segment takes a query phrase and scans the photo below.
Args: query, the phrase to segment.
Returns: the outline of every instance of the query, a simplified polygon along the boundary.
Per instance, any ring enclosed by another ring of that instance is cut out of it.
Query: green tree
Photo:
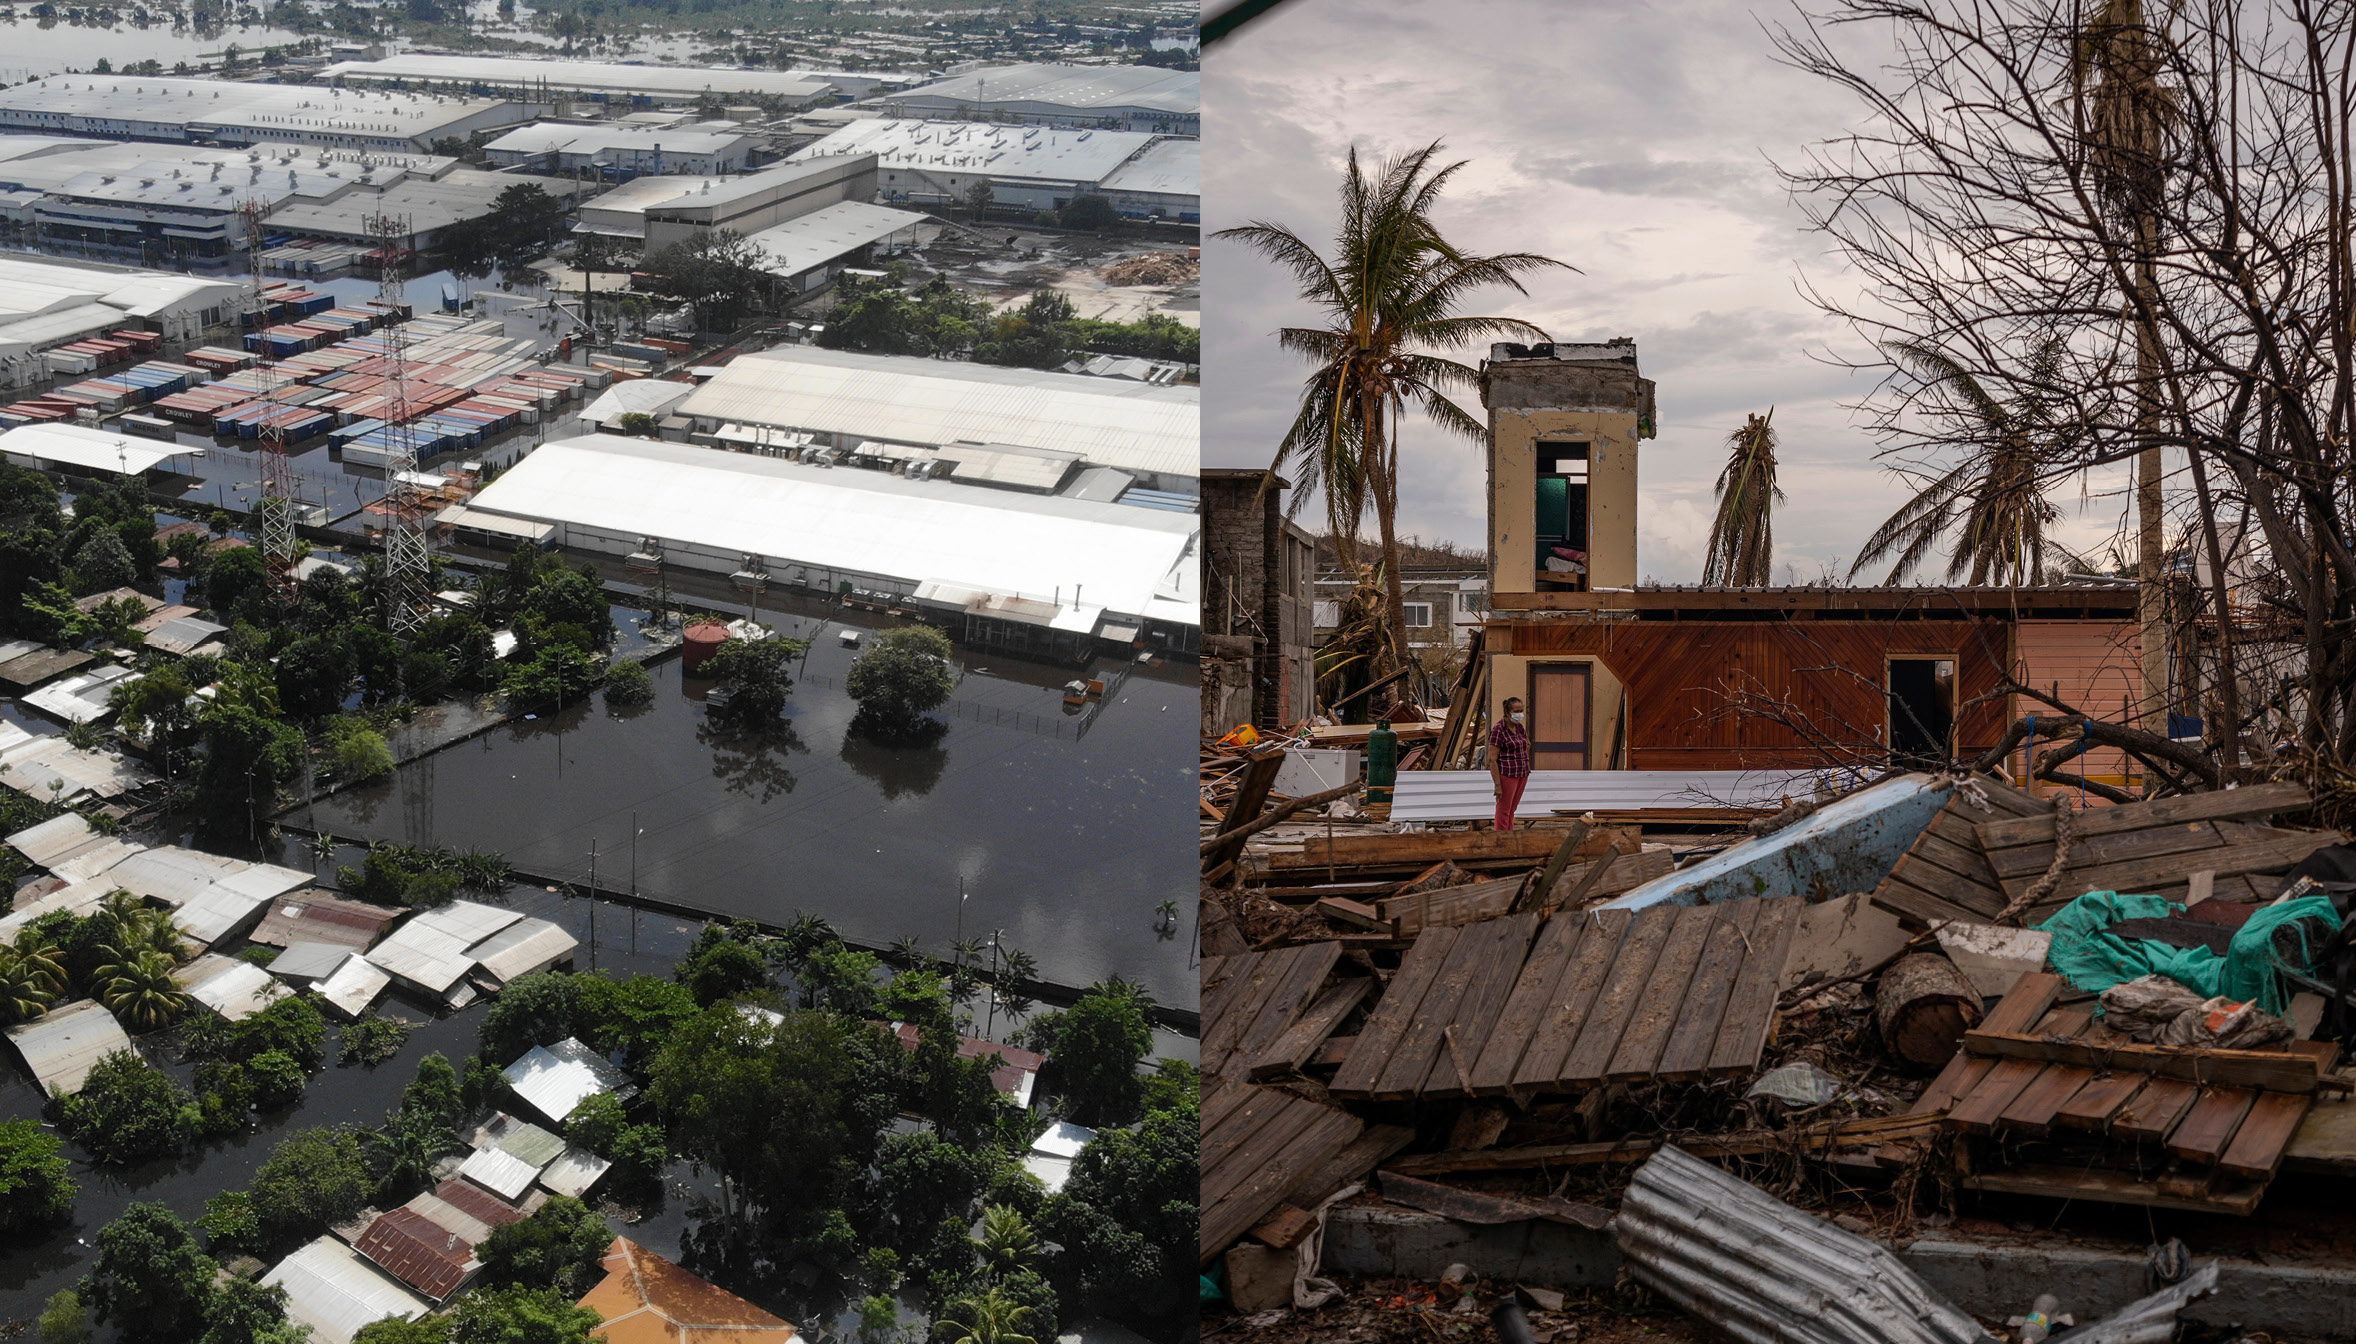
[[[205,571],[204,586],[206,598],[216,615],[226,619],[249,595],[265,591],[269,577],[265,559],[258,548],[249,545],[230,547],[213,553]]]
[[[133,1032],[143,1032],[166,1026],[185,1011],[191,1001],[174,979],[175,959],[171,954],[151,948],[136,947],[117,952],[95,972],[94,996],[109,1009]]]
[[[1771,425],[1772,407],[1766,416],[1748,415],[1745,425],[1728,435],[1729,459],[1716,484],[1718,507],[1709,535],[1704,573],[1705,584],[1744,587],[1764,586],[1772,582],[1772,510],[1785,497],[1776,482],[1776,435]]]
[[[200,1250],[189,1228],[169,1207],[159,1203],[135,1203],[98,1233],[96,1259],[80,1290],[100,1324],[114,1323],[123,1339],[137,1343],[184,1344],[201,1336],[218,1265]]]
[[[984,219],[994,201],[994,189],[988,178],[979,178],[965,191],[965,201],[972,219],[978,221]]]
[[[1107,232],[1118,228],[1122,221],[1119,212],[1109,199],[1101,195],[1086,194],[1074,198],[1060,213],[1060,220],[1064,227],[1099,232]]]
[[[690,987],[658,976],[640,974],[616,981],[603,973],[574,977],[575,1002],[572,1032],[600,1051],[620,1053],[623,1067],[636,1075],[674,1030],[697,1015],[700,1006]]]
[[[353,1336],[353,1344],[448,1344],[452,1322],[447,1317],[429,1316],[416,1320],[403,1320],[393,1316],[363,1327]]]
[[[74,552],[70,565],[76,595],[88,595],[127,586],[137,580],[137,567],[121,536],[110,528],[93,530],[88,539]]]
[[[989,337],[975,348],[974,358],[977,362],[1028,368],[1057,368],[1071,358],[1065,332],[1077,315],[1068,296],[1051,288],[1042,288],[1034,292],[1023,308],[1002,314],[992,321]]]
[[[794,661],[803,648],[803,642],[778,638],[753,640],[731,639],[724,641],[705,664],[705,671],[726,693],[724,709],[713,709],[713,716],[738,725],[754,726],[770,723],[783,714],[793,686]]]
[[[1283,328],[1278,345],[1313,363],[1294,420],[1277,449],[1275,466],[1294,477],[1297,501],[1322,493],[1343,573],[1356,574],[1358,531],[1369,506],[1378,520],[1385,585],[1388,664],[1377,675],[1407,664],[1406,631],[1396,530],[1398,442],[1393,428],[1410,405],[1449,433],[1475,443],[1486,442],[1485,426],[1448,396],[1477,388],[1479,375],[1472,367],[1431,352],[1459,350],[1497,339],[1546,339],[1543,330],[1518,319],[1460,316],[1457,307],[1472,290],[1499,284],[1522,294],[1521,274],[1562,263],[1532,253],[1469,254],[1448,242],[1430,214],[1463,164],[1437,165],[1438,141],[1366,171],[1353,148],[1341,190],[1343,224],[1330,260],[1288,228],[1263,220],[1213,235],[1242,241],[1291,273],[1303,300],[1320,312],[1321,326]]]
[[[278,789],[300,776],[306,748],[302,735],[291,726],[242,705],[215,701],[198,713],[201,764],[194,792],[196,811],[209,828],[222,833],[249,835],[259,812],[275,806]]]
[[[260,1240],[254,1251],[286,1249],[316,1235],[330,1225],[351,1218],[367,1204],[375,1188],[359,1130],[342,1125],[302,1129],[281,1140],[255,1174],[249,1190]]]
[[[612,1093],[599,1093],[584,1099],[566,1119],[564,1132],[568,1141],[595,1153],[610,1157],[614,1142],[629,1122],[622,1104]]]
[[[1058,1282],[1069,1282],[1080,1305],[1135,1324],[1149,1324],[1183,1308],[1192,1289],[1198,1221],[1200,1131],[1198,1109],[1191,1099],[1181,1108],[1151,1113],[1135,1130],[1104,1130],[1075,1160],[1071,1179],[1061,1193],[1047,1197],[1039,1219],[1040,1234],[1064,1247]]]
[[[493,257],[504,275],[512,279],[549,251],[564,218],[565,206],[537,183],[521,183],[504,189],[494,203],[490,218],[493,228]]]
[[[637,707],[651,703],[654,695],[653,681],[643,662],[633,659],[626,659],[617,662],[608,669],[605,684],[605,697],[608,705],[617,708]]]
[[[317,721],[338,713],[352,689],[355,673],[350,653],[338,639],[326,636],[305,636],[291,641],[278,655],[274,670],[280,705],[288,715],[300,720]]]
[[[944,1221],[955,1217],[961,1228],[971,1222],[970,1211],[986,1183],[993,1156],[985,1151],[972,1151],[928,1133],[895,1134],[882,1143],[876,1169],[879,1202],[888,1231],[885,1240],[907,1257],[923,1251]]]
[[[1012,1301],[994,1286],[952,1301],[937,1325],[944,1339],[972,1344],[1036,1344],[1034,1337],[1022,1331],[1032,1314],[1031,1307]]]
[[[767,985],[767,967],[761,954],[722,925],[713,922],[702,929],[695,944],[676,969],[677,980],[689,989],[698,1007],[703,1007]]]
[[[505,678],[504,689],[513,707],[531,713],[546,712],[586,696],[594,689],[603,671],[594,656],[563,643],[544,646],[530,662],[514,667]]]
[[[836,282],[833,307],[817,342],[823,347],[886,354],[924,356],[954,356],[971,352],[991,318],[990,306],[936,276],[911,291],[897,278],[846,275]]]
[[[347,783],[358,783],[391,774],[396,764],[389,746],[382,734],[367,726],[364,721],[350,718],[337,719],[328,738],[329,771],[335,779]]]
[[[498,227],[489,215],[469,220],[460,220],[441,231],[439,245],[444,267],[463,280],[487,277],[498,264]]]
[[[80,1090],[60,1102],[61,1128],[100,1164],[125,1165],[181,1151],[196,1120],[193,1097],[173,1080],[130,1049],[111,1053],[94,1066]]]
[[[0,1240],[30,1244],[35,1230],[69,1215],[79,1188],[69,1175],[69,1163],[59,1155],[63,1143],[31,1119],[0,1121]]]
[[[91,1332],[86,1309],[79,1294],[69,1287],[52,1294],[37,1321],[36,1332],[43,1344],[88,1344]]]
[[[35,962],[15,947],[0,945],[0,1024],[14,1024],[43,1016],[59,989]]]
[[[947,700],[956,682],[949,662],[953,647],[944,634],[928,626],[907,626],[885,632],[856,660],[845,680],[845,690],[860,705],[859,716],[882,729],[904,731],[924,714]]]
[[[674,244],[649,254],[641,264],[654,293],[686,302],[703,331],[732,331],[771,287],[772,278],[764,266],[765,256],[734,230],[715,229],[694,240]]]
[[[1028,1267],[1040,1253],[1039,1241],[1029,1222],[1019,1210],[1009,1206],[993,1204],[983,1207],[980,1230],[974,1239],[980,1250],[985,1270],[993,1276],[1003,1275]]]
[[[262,1285],[255,1281],[232,1276],[221,1281],[211,1294],[205,1308],[206,1329],[196,1344],[303,1344],[309,1337],[309,1328],[290,1325],[285,1312],[287,1293],[283,1287]]]
[[[572,1197],[555,1196],[526,1219],[501,1226],[477,1249],[486,1283],[556,1290],[568,1301],[579,1298],[603,1276],[601,1264],[615,1236],[603,1217]]]
[[[308,1078],[299,1063],[284,1051],[271,1050],[258,1053],[243,1068],[252,1085],[253,1106],[268,1111],[283,1109],[301,1100]]]
[[[478,1036],[480,1056],[502,1067],[515,1061],[535,1046],[550,1045],[576,1034],[580,988],[586,978],[562,971],[545,971],[519,977],[507,985],[486,1011]]]
[[[542,575],[532,586],[523,601],[522,611],[551,625],[570,625],[588,632],[597,648],[610,646],[615,631],[610,607],[597,583],[580,571],[560,569]]]
[[[1152,1044],[1152,1025],[1134,988],[1115,982],[1100,982],[1062,1015],[1050,1066],[1076,1123],[1097,1127],[1124,1125],[1135,1120],[1141,1108],[1143,1084],[1136,1071]]]
[[[492,1287],[472,1291],[460,1299],[450,1322],[449,1344],[591,1344],[590,1332],[603,1321],[596,1310],[572,1305],[572,1299],[551,1290],[519,1287]]]

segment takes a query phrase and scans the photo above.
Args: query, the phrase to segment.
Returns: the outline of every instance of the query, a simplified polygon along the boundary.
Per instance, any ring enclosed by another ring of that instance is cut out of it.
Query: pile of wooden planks
[[[2020,915],[2023,924],[2040,922],[2082,893],[2105,890],[2156,895],[2189,905],[2196,894],[2233,902],[2272,898],[2276,884],[2265,875],[2280,873],[2323,846],[2344,840],[2338,832],[2276,829],[2251,820],[2308,807],[2309,795],[2296,784],[2263,784],[2080,811],[2073,815],[2071,842],[2058,885]],[[2029,893],[2053,863],[2056,825],[2050,807],[2008,786],[1984,778],[1958,790],[1872,895],[1873,902],[1918,927],[1944,920],[1987,921]]]
[[[1341,957],[1338,943],[1324,942],[1225,957],[1206,958],[1201,968],[1203,1013],[1202,1070],[1206,1075],[1260,1078],[1300,1071],[1374,987],[1374,979],[1363,975],[1333,976]]]
[[[2101,1026],[2082,1009],[2054,1007],[2065,985],[2060,977],[2042,972],[2022,977],[1918,1100],[1912,1114],[1944,1113],[1946,1127],[1960,1137],[1956,1158],[1966,1188],[2243,1215],[2256,1207],[2338,1054],[2337,1045],[2301,1040],[2270,1050],[2218,1050],[2138,1044]],[[1886,1161],[1903,1160],[1904,1150],[1892,1147],[1879,1154]]]
[[[1433,927],[1415,942],[1341,1061],[1330,1086],[1334,1096],[1378,1101],[1577,1092],[1615,1081],[1699,1079],[1753,1071],[1764,1046],[1801,902],[1779,898],[1705,906],[1528,913],[1456,927]]]
[[[1402,1126],[1369,1124],[1339,1108],[1286,1090],[1206,1076],[1202,1096],[1200,1264],[1206,1264],[1250,1230],[1283,1210],[1307,1211],[1361,1178],[1411,1140],[1414,1131]]]

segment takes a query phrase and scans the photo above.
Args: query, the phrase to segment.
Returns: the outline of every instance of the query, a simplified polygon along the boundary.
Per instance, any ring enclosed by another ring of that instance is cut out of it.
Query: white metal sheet
[[[1818,795],[1820,780],[1828,793],[1852,789],[1861,781],[1846,771],[1743,770],[1729,771],[1584,771],[1534,770],[1515,814],[1517,818],[1544,818],[1562,809],[1572,812],[1715,808],[1776,808]],[[1460,821],[1493,818],[1496,806],[1493,782],[1485,771],[1418,771],[1398,773],[1390,816],[1394,822]]]
[[[348,1344],[363,1327],[388,1317],[415,1320],[431,1309],[430,1303],[331,1235],[322,1235],[270,1269],[261,1279],[262,1284],[287,1290],[287,1314],[292,1321],[311,1327],[313,1344]]]
[[[51,1008],[43,1017],[8,1029],[6,1034],[46,1093],[53,1099],[78,1092],[90,1071],[107,1055],[134,1047],[111,1012],[94,1000],[83,1000]]]
[[[5,842],[36,866],[48,868],[98,839],[98,833],[77,813],[65,812],[49,820],[9,835]]]
[[[570,1146],[553,1162],[540,1172],[538,1183],[553,1193],[581,1199],[611,1167],[611,1162],[579,1146]]]
[[[459,1174],[512,1202],[521,1198],[537,1180],[539,1170],[530,1164],[496,1147],[476,1149],[459,1168]]]
[[[316,992],[345,1017],[356,1019],[365,1013],[390,983],[390,976],[365,956],[354,955],[327,978],[315,986]]]

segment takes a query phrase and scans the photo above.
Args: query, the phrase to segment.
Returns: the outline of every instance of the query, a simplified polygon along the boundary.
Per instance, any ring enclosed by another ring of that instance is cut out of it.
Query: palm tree
[[[1943,538],[1955,533],[1945,578],[1980,585],[2014,586],[2035,583],[2045,568],[2046,530],[2059,513],[2045,498],[2040,472],[2044,461],[2067,456],[2067,434],[2029,398],[2008,406],[1994,397],[1972,373],[1940,349],[1922,342],[1893,342],[1884,348],[1928,389],[1943,389],[1959,403],[1971,426],[1963,438],[1970,450],[1965,460],[1923,489],[1869,537],[1850,574],[1889,558],[1894,564],[1884,582],[1893,585],[1918,566]],[[2039,386],[2050,386],[2060,372],[2060,342],[2050,340],[2038,350],[2032,376]]]
[[[1031,1313],[1031,1308],[1008,1299],[995,1285],[979,1293],[968,1294],[955,1300],[936,1324],[948,1341],[965,1341],[969,1344],[1037,1344],[1033,1338],[1018,1329]]]
[[[2139,709],[2149,728],[2162,708],[2169,659],[2160,579],[2165,541],[2159,444],[2161,343],[2158,321],[2159,204],[2167,185],[2169,130],[2181,111],[2174,90],[2161,83],[2167,40],[2146,18],[2142,0],[2100,0],[2100,7],[2079,34],[2073,72],[2082,106],[2079,112],[2095,183],[2104,204],[2132,231],[2133,272],[2128,316],[2134,327],[2137,355],[2136,438],[2142,445],[2137,454],[2138,575],[2143,701]]]
[[[20,930],[8,949],[16,959],[22,971],[30,975],[52,995],[64,992],[68,982],[68,974],[64,965],[62,949],[30,926]]]
[[[1405,622],[1396,537],[1398,421],[1410,404],[1448,432],[1477,443],[1485,440],[1484,426],[1447,395],[1478,388],[1475,368],[1430,352],[1461,350],[1492,338],[1546,339],[1543,330],[1519,319],[1458,316],[1455,309],[1475,289],[1500,284],[1523,294],[1522,273],[1566,264],[1533,253],[1469,254],[1447,242],[1430,214],[1463,162],[1437,166],[1440,141],[1417,150],[1381,162],[1369,173],[1353,147],[1341,189],[1342,217],[1330,260],[1286,226],[1262,220],[1213,235],[1242,241],[1291,272],[1302,298],[1320,311],[1324,326],[1281,329],[1279,344],[1313,363],[1294,420],[1277,448],[1272,470],[1291,470],[1300,490],[1295,507],[1313,492],[1324,495],[1328,525],[1344,572],[1355,572],[1357,532],[1369,506],[1376,515],[1387,583],[1387,670],[1405,662]]]
[[[1038,1254],[1039,1244],[1035,1233],[1020,1211],[1008,1206],[990,1205],[984,1207],[979,1234],[972,1239],[978,1243],[986,1271],[994,1277],[1020,1269]]]
[[[921,939],[914,935],[905,935],[891,941],[889,945],[889,958],[902,965],[912,967],[921,964],[924,959]]]
[[[150,949],[135,950],[127,955],[111,947],[101,949],[109,959],[95,971],[96,998],[139,1032],[164,1026],[184,1011],[190,1001],[171,976],[175,965],[170,955]]]
[[[1765,416],[1749,415],[1744,426],[1729,434],[1730,458],[1716,484],[1718,508],[1709,537],[1703,583],[1747,587],[1768,585],[1772,580],[1772,508],[1785,497],[1776,483],[1775,434],[1771,426],[1772,408]]]
[[[0,1024],[13,1024],[38,1018],[45,1013],[54,996],[46,977],[12,946],[0,945]]]

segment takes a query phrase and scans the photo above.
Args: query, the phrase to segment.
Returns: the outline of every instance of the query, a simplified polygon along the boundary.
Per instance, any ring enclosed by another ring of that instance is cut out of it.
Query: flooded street
[[[1198,988],[1185,923],[1170,927],[1156,910],[1165,899],[1189,905],[1190,882],[1172,857],[1190,852],[1194,668],[1190,663],[1132,674],[1091,717],[1065,717],[1061,686],[1074,672],[960,650],[960,684],[939,715],[950,727],[934,745],[890,746],[850,732],[854,706],[839,687],[852,658],[831,618],[812,646],[789,709],[790,726],[762,740],[719,734],[704,719],[702,681],[684,681],[676,659],[653,668],[657,698],[643,710],[613,712],[599,699],[495,731],[403,766],[391,780],[319,801],[315,825],[341,835],[496,850],[520,871],[585,883],[595,849],[597,886],[723,915],[786,922],[799,910],[821,914],[852,942],[879,947],[908,936],[941,953],[957,938],[992,938],[1037,958],[1042,980],[1075,987],[1118,973],[1173,1007],[1194,1008]],[[820,617],[768,615],[785,634],[803,638],[820,629]],[[638,826],[633,879],[632,816]]]

